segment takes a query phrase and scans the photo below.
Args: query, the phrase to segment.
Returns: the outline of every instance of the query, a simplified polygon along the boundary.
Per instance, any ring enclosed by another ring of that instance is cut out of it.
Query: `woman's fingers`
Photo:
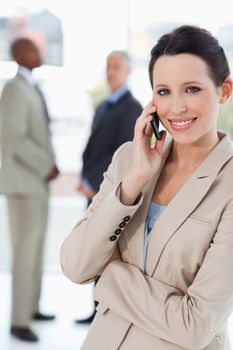
[[[142,113],[137,120],[135,126],[135,135],[141,137],[142,135],[147,136],[152,136],[151,128],[150,126],[150,122],[152,119],[152,114],[156,111],[156,107],[152,104],[154,102],[152,101],[145,107]]]
[[[162,138],[161,140],[157,140],[154,148],[161,158],[162,156],[164,143],[166,138],[167,133],[164,129],[162,132]]]
[[[152,120],[152,116],[150,114],[142,119],[137,121],[135,127],[135,135],[138,139],[139,136],[139,138],[147,136],[147,126],[150,122]]]
[[[152,99],[144,108],[143,110],[147,110],[146,109],[151,107],[154,106],[154,102]]]
[[[147,122],[144,132],[145,135],[151,138],[153,134],[153,130],[150,121],[148,124]]]

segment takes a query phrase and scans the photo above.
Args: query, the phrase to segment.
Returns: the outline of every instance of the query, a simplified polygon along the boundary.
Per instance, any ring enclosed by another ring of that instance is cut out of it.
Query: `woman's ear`
[[[231,98],[233,91],[233,82],[230,76],[226,78],[221,87],[220,104],[224,104],[225,103]]]

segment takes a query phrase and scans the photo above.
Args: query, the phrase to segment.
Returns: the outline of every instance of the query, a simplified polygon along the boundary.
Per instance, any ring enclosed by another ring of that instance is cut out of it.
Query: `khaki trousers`
[[[30,197],[22,195],[7,196],[9,221],[12,245],[13,260],[12,269],[12,316],[11,323],[15,326],[27,327],[31,320],[33,313],[38,311],[38,304],[40,296],[41,286],[42,266],[44,246],[46,228],[47,224],[48,208],[48,195]]]

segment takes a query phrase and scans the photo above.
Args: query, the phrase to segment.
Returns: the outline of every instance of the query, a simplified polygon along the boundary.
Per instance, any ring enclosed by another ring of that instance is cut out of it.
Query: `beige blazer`
[[[119,199],[118,187],[130,164],[132,147],[131,143],[124,144],[115,154],[99,191],[85,215],[64,242],[61,251],[61,263],[65,276],[77,283],[84,283],[94,280],[97,275],[102,275],[95,289],[95,299],[100,302],[97,314],[82,348],[84,350],[170,350],[193,349],[224,350],[231,349],[226,331],[227,320],[233,309],[233,148],[229,137],[222,135],[222,139],[165,209],[154,225],[148,248],[148,255],[145,270],[143,260],[144,228],[149,203],[158,178],[159,172],[144,190],[137,204],[133,206],[124,206]],[[120,248],[121,259],[107,263],[116,245]],[[169,152],[170,143],[166,147],[161,168]]]
[[[54,154],[51,143],[49,130],[44,111],[42,102],[38,94],[30,83],[23,77],[19,74],[7,83],[3,90],[0,102],[0,122],[1,128],[0,145],[1,157],[0,180],[0,192],[7,195],[16,194],[37,194],[47,192],[47,185],[45,180],[54,164]]]

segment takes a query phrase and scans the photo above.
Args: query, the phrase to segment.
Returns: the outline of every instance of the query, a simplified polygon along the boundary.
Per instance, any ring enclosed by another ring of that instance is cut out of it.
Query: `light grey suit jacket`
[[[61,251],[61,264],[66,277],[77,283],[85,283],[94,279],[98,275],[102,275],[95,289],[95,299],[100,302],[97,314],[82,348],[84,350],[100,349],[105,350],[172,350],[191,349],[226,350],[230,349],[229,340],[226,332],[227,320],[233,309],[233,146],[228,136],[224,136],[166,208],[154,225],[148,248],[148,254],[145,272],[143,257],[144,228],[148,207],[160,170],[146,187],[137,204],[133,206],[124,206],[119,199],[119,184],[129,168],[132,148],[131,143],[124,144],[115,154],[99,191],[85,215],[64,242]],[[108,262],[116,245],[119,246],[121,259]],[[161,170],[169,151],[169,144],[162,159]]]
[[[37,194],[47,192],[47,187],[46,178],[50,172],[55,162],[50,138],[50,134],[44,111],[43,105],[40,97],[31,84],[22,75],[18,74],[14,78],[7,83],[3,90],[0,102],[0,116],[1,134],[0,138],[1,142],[0,146],[1,154],[0,185],[0,192],[7,195],[18,194]]]

